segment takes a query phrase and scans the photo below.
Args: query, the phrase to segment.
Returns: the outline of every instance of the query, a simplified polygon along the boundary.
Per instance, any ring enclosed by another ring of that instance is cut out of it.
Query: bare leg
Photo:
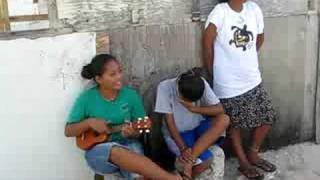
[[[130,151],[126,149],[119,147],[113,147],[111,151],[110,160],[113,163],[118,166],[127,171],[136,173],[148,178],[171,180],[182,180],[182,178],[178,175],[174,175],[167,172],[162,169],[157,165],[149,159],[146,157]]]
[[[249,178],[250,177],[259,177],[263,176],[257,169],[252,166],[248,160],[246,155],[242,146],[241,131],[240,129],[236,129],[234,128],[230,130],[230,136],[232,143],[232,145],[238,159],[240,167],[239,166],[239,171],[243,173],[242,174]]]
[[[203,172],[209,168],[212,162],[212,159],[208,159],[210,160],[205,161],[200,164],[193,167],[192,172],[192,177],[195,177],[199,175]]]
[[[263,141],[270,130],[271,129],[271,125],[263,125],[263,126],[255,128],[253,133],[252,135],[253,143],[251,147],[249,152],[247,154],[248,159],[251,164],[256,166],[265,171],[266,172],[272,172],[276,171],[277,167],[273,164],[266,160],[260,158],[258,154],[260,149],[260,147],[263,142]]]
[[[254,129],[252,136],[252,138],[253,142],[250,150],[247,155],[249,160],[252,164],[256,164],[259,159],[258,153],[263,142],[266,136],[269,132],[272,126],[270,125],[265,125],[258,127]]]
[[[232,128],[234,129],[230,129],[230,136],[232,143],[233,148],[236,155],[238,159],[240,167],[241,167],[245,168],[250,166],[250,164],[247,158],[243,148],[242,146],[241,131],[242,130],[238,129]]]
[[[229,125],[230,121],[228,116],[223,114],[215,117],[214,118],[213,122],[206,132],[198,139],[192,149],[192,155],[194,159],[198,158],[199,155],[210,147],[221,135],[227,128]]]
[[[210,126],[205,133],[200,136],[192,148],[191,153],[192,159],[197,159],[199,155],[210,147],[221,135],[226,129],[228,126],[230,121],[228,116],[223,114],[222,114],[215,117],[211,120],[213,121]],[[183,164],[184,168],[183,167],[184,174],[190,177],[194,176],[194,175],[193,171],[196,170],[197,174],[202,171],[206,170],[206,164],[203,164],[203,166],[200,166],[195,169],[193,167],[193,163],[188,161],[184,161],[182,157],[182,159],[178,158],[178,161]]]

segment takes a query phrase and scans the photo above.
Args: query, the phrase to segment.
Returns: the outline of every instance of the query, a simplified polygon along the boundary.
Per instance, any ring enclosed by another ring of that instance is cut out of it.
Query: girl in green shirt
[[[84,91],[77,99],[69,115],[65,131],[66,137],[75,137],[80,135],[86,131],[91,129],[99,133],[106,133],[110,132],[110,126],[123,124],[127,122],[136,120],[145,116],[143,104],[139,95],[133,89],[123,86],[122,81],[123,75],[121,65],[113,56],[106,54],[96,55],[92,60],[91,63],[83,67],[81,74],[83,78],[92,79],[97,83],[97,86]],[[140,133],[129,125],[124,125],[120,133],[112,134],[111,141],[97,145],[85,152],[85,157],[88,164],[97,174],[105,175],[111,173],[118,172],[126,179],[139,179],[143,177],[159,179],[174,180],[183,179],[178,175],[173,175],[163,170],[149,159],[143,155],[143,149],[141,144],[136,140]]]

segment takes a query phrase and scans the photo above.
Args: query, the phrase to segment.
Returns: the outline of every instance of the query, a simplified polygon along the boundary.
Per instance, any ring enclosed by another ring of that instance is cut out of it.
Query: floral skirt
[[[220,100],[223,105],[227,115],[231,118],[231,127],[233,128],[250,129],[262,126],[263,125],[272,125],[275,121],[275,111],[272,105],[271,99],[270,97],[261,83],[256,87],[249,91],[241,95],[231,98],[222,99]]]

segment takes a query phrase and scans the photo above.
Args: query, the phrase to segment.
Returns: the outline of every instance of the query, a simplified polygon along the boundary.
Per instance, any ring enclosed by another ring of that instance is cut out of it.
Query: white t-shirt
[[[204,118],[201,114],[192,113],[187,109],[179,102],[179,98],[177,94],[176,78],[163,81],[158,85],[156,103],[155,108],[155,112],[169,114],[173,114],[174,120],[177,128],[180,133],[186,131],[191,130],[197,127]],[[207,106],[219,104],[219,100],[210,87],[208,83],[204,79],[205,85],[205,89],[203,94],[199,101],[194,103],[197,106]]]
[[[155,112],[169,114],[173,114],[174,120],[177,128],[179,132],[182,132],[194,129],[199,126],[201,121],[206,119],[202,115],[190,112],[179,102],[179,98],[177,94],[176,78],[163,81],[158,85]],[[206,106],[215,105],[221,102],[219,100],[212,90],[207,82],[203,79],[205,83],[205,89],[203,94],[199,101],[194,103],[197,106]],[[169,148],[175,155],[179,156],[180,154],[179,148],[177,146],[171,136],[165,123],[162,128],[163,135],[166,142]],[[197,164],[201,163],[201,159],[197,159]]]
[[[217,5],[209,15],[206,23],[206,27],[211,23],[217,27],[217,35],[214,47],[214,63],[213,67],[214,73],[214,81],[213,88],[216,95],[220,98],[231,98],[243,94],[252,89],[261,83],[261,74],[259,70],[258,57],[256,46],[257,35],[263,33],[264,27],[263,15],[261,10],[257,4],[251,1],[246,1],[243,5],[243,10],[239,13],[230,8],[229,3],[221,3]]]

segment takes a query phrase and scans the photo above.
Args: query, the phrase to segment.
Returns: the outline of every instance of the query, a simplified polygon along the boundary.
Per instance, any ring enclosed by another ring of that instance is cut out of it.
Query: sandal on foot
[[[257,162],[257,163],[251,165],[253,165],[261,169],[266,172],[270,172],[269,173],[273,172],[277,170],[276,166],[268,161],[263,159],[259,159]]]
[[[238,170],[239,172],[247,178],[251,180],[262,180],[264,179],[264,175],[258,171],[255,167],[251,167],[243,168],[239,167]]]

